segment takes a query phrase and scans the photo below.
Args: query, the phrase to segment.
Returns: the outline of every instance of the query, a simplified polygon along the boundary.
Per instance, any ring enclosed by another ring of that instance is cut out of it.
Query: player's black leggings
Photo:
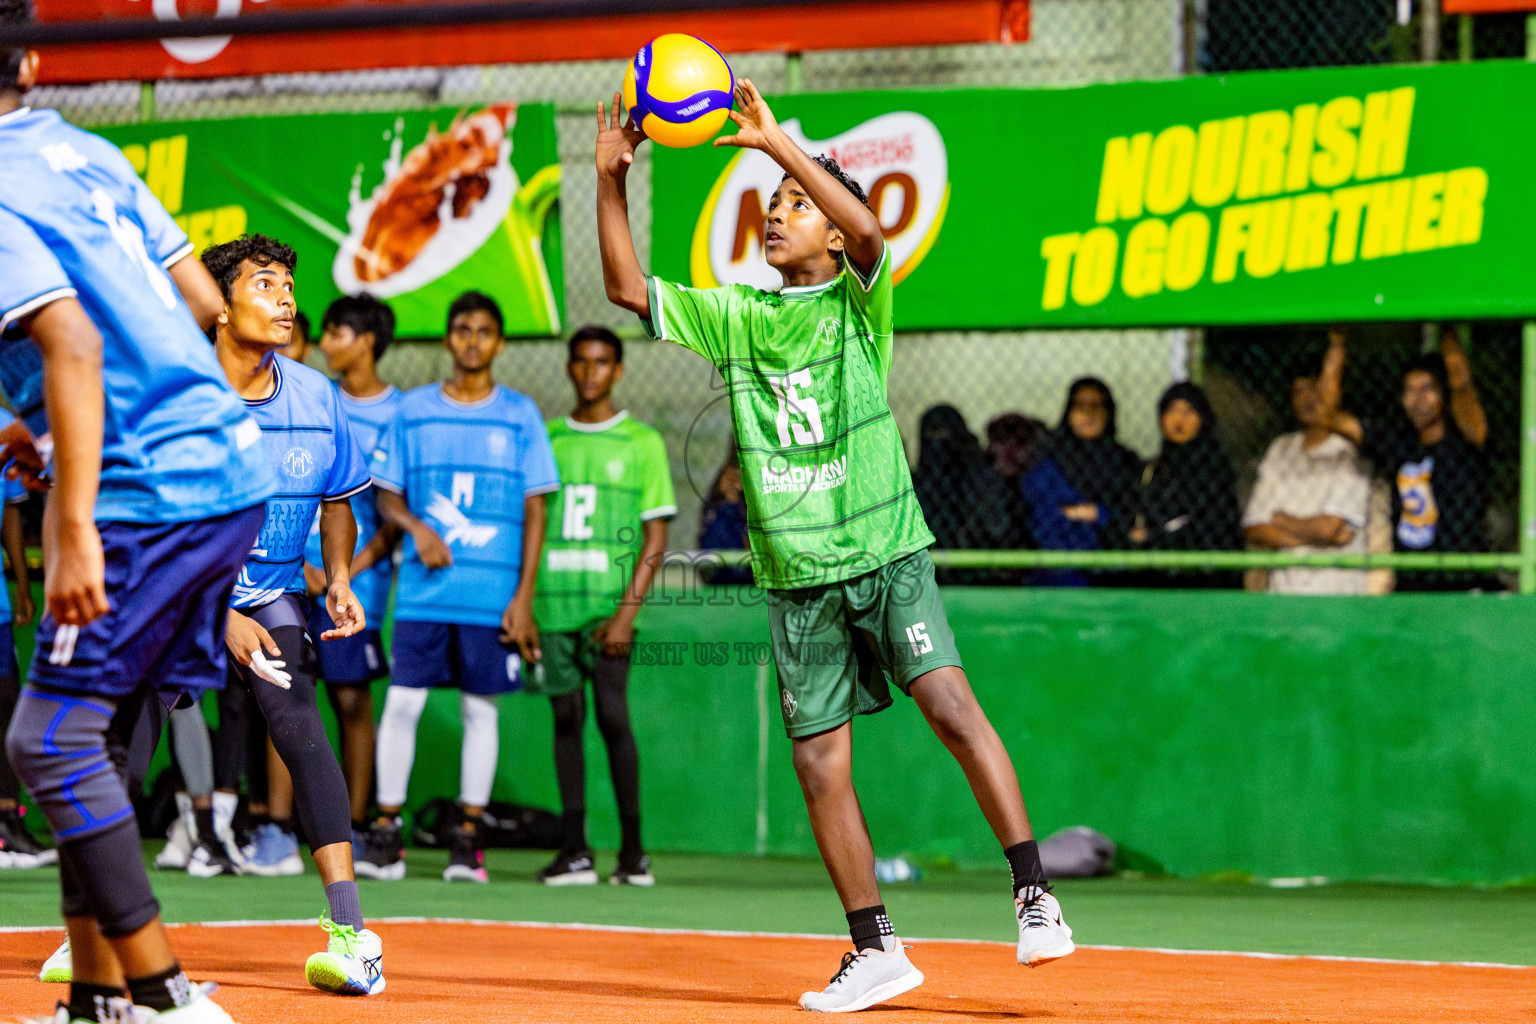
[[[641,850],[638,752],[630,721],[627,703],[628,657],[599,656],[594,668],[592,686],[596,706],[598,727],[606,746],[620,820],[623,851],[638,855]],[[551,698],[554,714],[554,754],[563,810],[564,844],[568,853],[586,848],[585,816],[585,765],[582,736],[587,710],[586,686],[570,694]]]
[[[0,676],[0,736],[3,736],[8,729],[16,708],[20,692],[20,680],[14,676]],[[20,801],[20,783],[11,766],[8,758],[0,754],[0,800]]]
[[[246,779],[246,792],[250,803],[266,804],[268,792],[265,725],[250,688],[233,681],[229,682],[219,694],[218,703],[220,724],[213,737],[215,789],[239,793],[242,776]]]
[[[231,662],[229,686],[246,687],[253,695],[276,750],[293,779],[295,811],[311,850],[351,840],[350,804],[345,779],[322,722],[317,702],[318,657],[312,643],[305,641],[306,627],[295,625],[268,626],[292,681],[286,690]],[[259,622],[263,609],[256,613]]]

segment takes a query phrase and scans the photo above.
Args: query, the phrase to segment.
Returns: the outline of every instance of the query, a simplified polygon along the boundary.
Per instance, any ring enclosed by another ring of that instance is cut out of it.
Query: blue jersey
[[[105,421],[97,521],[161,523],[213,518],[258,504],[273,492],[275,482],[259,445],[260,431],[228,384],[208,342],[165,269],[191,253],[191,244],[116,148],[105,140],[67,125],[56,113],[22,108],[0,117],[0,324],[0,380],[36,434],[43,434],[40,363],[35,345],[21,335],[16,321],[60,299],[76,297],[102,335]]]
[[[8,480],[0,472],[0,500],[5,505],[19,504],[27,500],[27,492],[20,480]],[[12,618],[13,610],[9,587],[0,577],[0,627],[9,627]],[[0,409],[0,430],[11,423],[15,417],[5,410]]]
[[[353,435],[361,451],[367,456],[377,449],[383,434],[396,414],[403,399],[403,393],[389,385],[385,390],[370,398],[356,398],[337,387],[341,408],[349,420]],[[393,573],[393,565],[391,559],[382,559],[352,580],[352,590],[362,606],[371,629],[380,627],[386,614],[389,589]],[[382,524],[373,492],[369,491],[353,496],[352,507],[358,530],[358,552],[377,533]],[[322,565],[318,515],[312,527],[304,557],[306,562],[317,567]]]
[[[261,444],[278,479],[278,491],[267,500],[265,523],[237,582],[230,604],[237,609],[264,606],[289,591],[304,592],[303,565],[305,545],[321,501],[341,501],[369,488],[368,466],[351,432],[350,422],[342,410],[337,390],[326,376],[304,365],[279,357],[272,360],[276,386],[271,397],[246,403],[260,426]]]
[[[524,498],[557,490],[560,482],[540,410],[528,396],[498,385],[486,400],[470,406],[448,398],[437,383],[409,391],[373,459],[375,484],[404,495],[410,511],[434,529],[450,547],[454,561],[448,568],[430,570],[420,561],[413,537],[404,538],[395,609],[396,620],[497,626],[521,579]]]

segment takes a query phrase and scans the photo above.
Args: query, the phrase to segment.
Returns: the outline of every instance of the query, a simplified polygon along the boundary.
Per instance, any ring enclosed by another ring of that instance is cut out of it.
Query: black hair
[[[568,356],[571,361],[575,359],[577,346],[583,342],[594,341],[606,344],[614,351],[614,363],[622,364],[624,356],[623,344],[620,338],[612,331],[596,325],[585,325],[574,332],[568,343]]]
[[[396,320],[392,308],[368,293],[364,292],[354,296],[344,296],[334,301],[328,306],[322,319],[322,331],[337,326],[346,326],[359,336],[368,333],[373,335],[373,356],[376,361],[381,358],[393,340]]]
[[[241,264],[247,259],[259,267],[279,265],[291,271],[296,270],[297,254],[292,248],[268,236],[257,234],[245,234],[231,241],[207,248],[201,255],[201,260],[213,276],[226,300],[230,298],[233,283],[239,277]]]
[[[498,303],[485,293],[477,291],[466,291],[457,297],[449,307],[447,318],[447,330],[451,332],[453,323],[458,316],[479,311],[487,313],[496,322],[498,333],[504,334],[504,318]]]
[[[818,154],[811,159],[856,197],[868,209],[870,200],[861,185],[844,171],[835,159],[824,154]],[[834,257],[840,269],[844,264],[843,253],[837,252]],[[793,176],[787,171],[781,178],[781,184]]]
[[[1449,393],[1448,373],[1443,355],[1438,352],[1425,352],[1415,357],[1406,364],[1401,375],[1405,382],[1408,375],[1415,372],[1423,372],[1429,374],[1434,380],[1441,393],[1442,401]]]
[[[28,50],[23,47],[14,47],[0,52],[3,62],[0,66],[0,91],[19,89],[19,74]],[[31,0],[0,0],[0,26],[17,27],[29,25],[32,21]]]

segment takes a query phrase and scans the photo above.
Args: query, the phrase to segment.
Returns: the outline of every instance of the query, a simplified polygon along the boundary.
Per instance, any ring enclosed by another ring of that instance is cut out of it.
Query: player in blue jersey
[[[381,632],[393,577],[391,556],[401,533],[378,515],[375,491],[354,496],[352,506],[358,529],[358,546],[352,563],[353,591],[364,609],[368,627],[357,635],[320,645],[321,672],[338,723],[344,772],[347,778],[354,829],[364,833],[372,786],[375,751],[375,721],[370,683],[389,674]],[[340,402],[362,451],[370,456],[398,410],[404,394],[379,378],[375,366],[393,340],[395,316],[387,305],[367,294],[340,298],[328,307],[322,320],[319,346],[332,371],[338,375]],[[324,585],[317,523],[305,552],[309,593],[318,594]],[[322,605],[317,602],[312,612],[310,631],[317,634],[333,627]]]
[[[540,659],[533,600],[546,523],[545,496],[560,486],[541,412],[529,397],[493,382],[491,364],[504,345],[502,312],[490,297],[472,291],[457,298],[449,309],[446,345],[454,364],[450,380],[408,391],[373,460],[380,512],[405,534],[395,607],[394,669],[379,730],[377,775],[380,816],[371,828],[359,874],[396,880],[405,874],[399,822],[415,753],[416,730],[430,688],[447,684],[459,689],[464,732],[461,760],[460,813],[444,878],[486,882],[479,818],[491,794],[498,752],[496,697],[521,687],[521,663]]]
[[[38,56],[0,49],[0,378],[37,443],[18,428],[7,435],[8,450],[24,458],[33,475],[50,448],[53,489],[45,518],[46,604],[31,670],[5,740],[10,761],[51,824],[59,849],[62,908],[73,952],[72,984],[55,1022],[133,1019],[168,1024],[229,1024],[229,1016],[185,977],[171,949],[144,866],[121,760],[108,753],[109,723],[134,719],[147,694],[170,702],[223,684],[225,611],[238,569],[261,527],[264,503],[275,487],[256,425],[229,387],[193,313],[209,318],[217,291],[182,233],[113,145],[22,104],[20,95],[36,81]],[[0,0],[0,25],[26,21],[26,4]]]
[[[279,485],[267,504],[265,523],[235,586],[226,643],[239,667],[231,666],[229,686],[248,686],[266,722],[272,743],[292,778],[296,808],[324,887],[330,911],[320,922],[330,935],[326,951],[309,957],[305,977],[315,987],[344,994],[369,995],[385,989],[379,936],[365,927],[355,878],[345,780],[329,743],[317,706],[317,643],[354,635],[366,627],[364,614],[350,587],[350,567],[357,533],[349,499],[370,487],[369,473],[333,385],[322,373],[276,354],[290,339],[295,311],[292,272],[298,260],[291,248],[263,235],[249,235],[208,249],[201,256],[226,298],[215,328],[215,352],[229,379],[261,427],[261,440]],[[302,553],[318,511],[326,585],[323,600],[335,626],[313,638],[309,632]]]
[[[14,609],[4,580],[0,578],[0,736],[8,726],[20,695],[20,678],[12,628],[30,623],[34,613],[28,569],[25,560],[20,503],[26,500],[27,492],[20,479],[0,478],[0,499],[5,503],[0,519],[0,543],[11,563],[16,577],[16,596]],[[25,824],[20,801],[20,785],[7,759],[0,756],[0,869],[29,869],[54,864],[58,851],[41,846]],[[0,409],[0,428],[7,426],[15,417]]]

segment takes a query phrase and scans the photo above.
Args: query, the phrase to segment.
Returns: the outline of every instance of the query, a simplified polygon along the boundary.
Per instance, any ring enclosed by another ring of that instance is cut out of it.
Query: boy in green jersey
[[[609,119],[599,105],[597,212],[606,288],[610,300],[639,314],[654,336],[681,344],[711,359],[727,384],[746,497],[755,580],[766,591],[783,714],[816,842],[847,913],[854,946],[826,989],[801,996],[804,1009],[851,1012],[884,1001],[921,984],[922,975],[907,959],[880,902],[871,842],[851,777],[851,718],[889,706],[889,681],[909,695],[961,766],[1012,868],[1020,963],[1039,965],[1072,953],[1071,934],[1047,885],[1010,757],[971,692],[939,596],[927,547],[934,543],[914,494],[905,454],[885,395],[893,332],[891,255],[862,191],[831,159],[809,157],[783,132],[754,86],[744,78],[736,86],[735,134],[714,144],[758,149],[786,171],[769,203],[763,239],[766,259],[783,276],[784,288],[773,293],[739,285],[697,290],[647,277],[640,268],[627,221],[626,176],[643,133],[621,122],[618,96]]]
[[[567,371],[577,394],[572,415],[546,424],[562,486],[551,496],[540,590],[535,599],[535,617],[541,633],[542,673],[534,672],[528,690],[550,696],[554,713],[554,753],[563,809],[563,845],[539,878],[547,885],[595,885],[598,879],[585,831],[585,768],[583,746],[587,682],[592,684],[599,730],[606,746],[621,826],[621,846],[612,884],[648,886],[655,884],[641,841],[637,750],[627,707],[627,681],[636,617],[666,545],[667,523],[677,510],[665,445],[660,434],[612,405],[612,388],[623,376],[623,345],[616,335],[600,327],[582,327],[570,338]]]

